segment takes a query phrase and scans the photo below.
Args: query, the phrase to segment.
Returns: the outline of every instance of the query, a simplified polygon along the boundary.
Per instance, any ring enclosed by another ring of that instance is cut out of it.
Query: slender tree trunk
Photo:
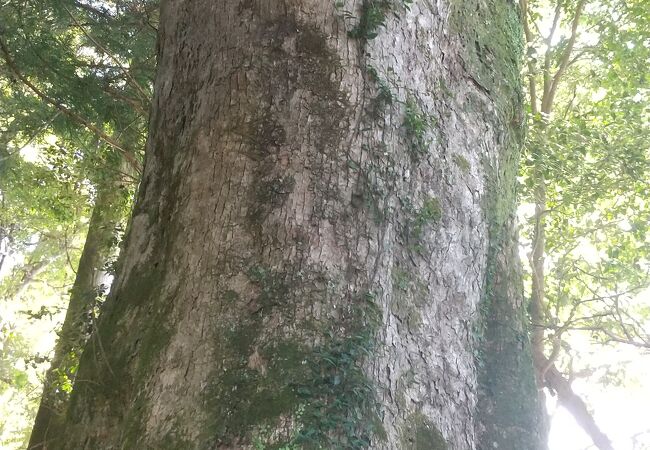
[[[546,219],[547,213],[545,169],[544,165],[543,150],[535,147],[532,152],[535,163],[533,170],[535,211],[534,219],[535,223],[532,236],[532,248],[528,258],[531,269],[532,284],[531,289],[531,301],[530,308],[533,327],[531,339],[532,347],[535,355],[537,380],[540,391],[545,385],[544,379],[546,370],[545,357],[545,328],[547,309],[545,297],[545,268],[544,264],[546,248]],[[543,130],[543,125],[535,124],[539,127]]]
[[[123,220],[127,197],[118,182],[109,182],[99,187],[88,230],[71,293],[66,314],[54,351],[50,367],[46,373],[43,391],[29,443],[28,449],[44,449],[51,448],[50,441],[60,438],[61,426],[69,397],[69,390],[65,388],[75,379],[75,372],[78,366],[79,357],[93,326],[93,319],[105,262],[114,250],[116,245],[115,236],[116,226]]]
[[[553,392],[557,394],[560,404],[564,407],[573,415],[577,422],[590,437],[597,448],[601,450],[613,450],[611,442],[607,436],[599,427],[583,401],[571,388],[571,383],[555,366],[555,359],[559,350],[559,340],[562,336],[552,336],[554,348],[549,358],[546,354],[546,344],[548,339],[545,335],[548,306],[546,299],[545,278],[545,268],[544,263],[546,251],[546,224],[548,209],[546,194],[546,181],[544,175],[544,166],[543,149],[534,149],[533,153],[536,161],[534,171],[535,224],[532,237],[532,250],[529,256],[532,277],[530,315],[533,328],[531,339],[536,376],[540,399],[544,398],[543,388],[547,387]],[[545,127],[543,123],[539,122],[535,124],[543,131]]]
[[[453,449],[542,449],[537,400],[523,310],[513,222],[514,188],[522,119],[519,74],[520,27],[516,9],[506,0],[401,4],[370,0],[364,2],[227,0],[223,2],[166,0],[162,5],[157,76],[144,175],[119,272],[97,327],[83,354],[62,439],[56,448],[95,449],[193,448],[202,449],[294,448]]]
[[[560,349],[561,334],[552,335],[553,350],[547,358],[546,347],[545,325],[548,319],[548,304],[546,300],[545,278],[546,230],[547,216],[549,212],[547,201],[547,181],[545,175],[547,162],[545,157],[546,145],[530,149],[534,162],[532,177],[535,212],[534,219],[535,223],[532,235],[532,247],[529,257],[532,281],[530,307],[530,317],[533,327],[531,339],[535,371],[540,400],[545,399],[544,386],[558,394],[560,404],[573,414],[577,422],[590,437],[600,450],[612,450],[612,445],[609,439],[600,429],[582,399],[572,390],[570,381],[555,367],[555,359]],[[543,86],[539,107],[535,76],[536,66],[529,58],[528,69],[529,85],[528,90],[529,100],[534,118],[532,125],[540,136],[545,136],[554,106],[555,95],[569,64],[578,34],[578,27],[586,0],[579,0],[576,5],[571,22],[571,35],[561,55],[556,73],[551,73],[551,63],[555,49],[552,43],[563,6],[559,2],[556,7],[555,18],[550,34],[546,37],[547,49],[545,54],[543,72]],[[520,0],[526,39],[531,44],[534,40],[528,24],[528,1]]]

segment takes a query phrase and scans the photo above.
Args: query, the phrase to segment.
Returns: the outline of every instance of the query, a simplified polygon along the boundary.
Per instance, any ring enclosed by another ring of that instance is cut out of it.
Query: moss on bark
[[[448,450],[448,446],[446,441],[441,433],[432,421],[428,417],[421,413],[413,413],[406,418],[405,425],[402,431],[402,450]]]
[[[515,228],[516,195],[515,191],[519,154],[523,141],[523,125],[517,117],[523,117],[523,109],[520,76],[520,67],[523,50],[522,30],[517,7],[507,0],[490,0],[487,7],[477,8],[478,13],[469,13],[473,8],[465,2],[455,10],[454,22],[465,38],[468,77],[480,91],[494,99],[500,121],[508,125],[502,138],[505,143],[502,152],[492,159],[483,159],[488,193],[483,207],[488,224],[489,242],[485,288],[486,293],[479,306],[480,316],[476,325],[479,402],[478,449],[511,448],[536,450],[544,448],[545,435],[542,405],[539,404],[534,377],[517,250],[517,240]]]

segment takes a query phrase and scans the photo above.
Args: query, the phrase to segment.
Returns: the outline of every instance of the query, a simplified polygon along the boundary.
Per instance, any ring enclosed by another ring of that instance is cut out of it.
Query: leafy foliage
[[[641,14],[642,2],[604,2],[585,13],[584,26],[597,30],[598,42],[595,46],[586,44],[573,50],[574,62],[567,70],[557,95],[553,114],[532,117],[522,177],[522,201],[535,203],[535,185],[543,182],[546,196],[546,253],[552,268],[546,279],[550,319],[553,327],[570,324],[565,320],[573,320],[578,311],[572,311],[573,306],[582,311],[580,325],[594,325],[594,333],[616,316],[613,303],[626,296],[629,300],[648,284],[650,266],[647,258],[649,247],[647,236],[650,212],[645,201],[649,193],[650,168],[648,91],[650,83],[640,68],[650,57],[648,20]],[[551,59],[556,61],[566,44],[563,37],[552,49]],[[592,319],[585,319],[585,313],[598,315]],[[532,227],[526,230],[526,236],[532,238]],[[608,341],[602,333],[599,338]]]
[[[413,99],[407,99],[405,106],[405,112],[403,125],[407,135],[410,144],[409,148],[411,155],[416,161],[425,155],[428,151],[429,144],[426,138],[426,134],[430,127],[430,120],[420,108]]]
[[[378,34],[380,28],[385,26],[386,15],[391,9],[391,3],[387,0],[364,0],[362,4],[362,10],[359,22],[349,33],[350,37],[359,39],[370,40],[374,39]]]
[[[59,0],[37,1],[28,0],[23,2],[1,2],[0,7],[0,179],[0,236],[3,268],[0,286],[4,316],[1,326],[10,328],[20,337],[17,325],[35,321],[58,320],[73,279],[90,215],[98,191],[120,179],[124,198],[131,197],[137,179],[146,132],[146,124],[155,60],[154,44],[156,35],[158,5],[155,1],[133,0],[103,2]],[[26,386],[4,384],[0,390],[10,389],[16,396],[23,390],[33,391],[28,401],[37,402],[39,381],[31,371]],[[1,444],[16,447],[24,437],[13,438],[7,427]],[[7,337],[3,336],[2,342],[14,361],[19,353],[16,347],[7,346]],[[116,229],[114,243],[120,239],[122,230]],[[42,371],[47,357],[35,366]],[[63,379],[59,386],[65,388],[69,381]]]
[[[327,448],[338,449],[367,449],[371,442],[371,436],[381,435],[381,423],[377,417],[378,405],[375,396],[375,389],[365,373],[363,363],[371,356],[376,345],[375,334],[381,322],[380,317],[381,312],[375,303],[374,294],[368,292],[360,305],[356,307],[352,315],[357,322],[350,331],[351,336],[341,337],[333,332],[326,336],[328,343],[314,350],[308,362],[309,374],[306,382],[295,387],[298,397],[305,400],[304,407],[299,413],[302,426],[292,443],[304,448],[321,448],[327,442]]]
[[[574,346],[585,333],[595,345],[627,344],[650,349],[650,304],[647,299],[650,271],[648,228],[650,211],[647,201],[650,185],[650,111],[649,105],[650,81],[647,72],[647,62],[650,58],[650,4],[647,0],[586,2],[582,0],[555,3],[543,1],[521,1],[526,13],[527,65],[529,112],[529,130],[521,176],[521,198],[525,219],[522,229],[530,261],[531,318],[549,364],[557,364],[569,381],[579,374],[595,373],[588,360],[579,358]]]

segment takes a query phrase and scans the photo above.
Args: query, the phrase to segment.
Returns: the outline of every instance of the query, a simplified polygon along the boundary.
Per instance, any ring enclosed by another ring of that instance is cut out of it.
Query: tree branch
[[[74,4],[75,7],[85,10],[90,13],[101,17],[108,20],[110,19],[114,19],[114,18],[111,14],[106,11],[103,11],[92,6],[81,2],[77,0]]]
[[[534,115],[538,115],[538,108],[537,103],[538,103],[535,78],[535,65],[531,58],[529,57],[527,48],[526,56],[528,69],[528,87],[530,99],[531,111]],[[528,14],[529,10],[528,5],[528,0],[520,0],[520,8],[521,18],[523,25],[525,38],[528,45],[532,44],[533,40],[533,36],[528,21]]]
[[[548,113],[545,107],[551,88],[551,78],[550,71],[552,51],[552,43],[562,11],[562,1],[558,0],[556,4],[552,25],[548,35],[544,41],[546,45],[546,48],[544,56],[543,83],[542,108],[542,113]]]
[[[570,383],[555,366],[555,365],[542,355],[536,354],[535,357],[537,367],[548,367],[544,379],[546,386],[557,394],[559,403],[570,412],[580,426],[589,436],[597,448],[601,450],[614,450],[610,440],[604,432],[598,426],[582,398],[573,391]]]
[[[559,62],[559,68],[553,77],[548,94],[545,88],[545,98],[542,103],[542,111],[547,114],[551,114],[554,98],[558,87],[564,73],[569,65],[572,52],[578,35],[577,31],[582,13],[586,0],[580,0],[576,6],[576,9],[572,21],[571,36]]]
[[[20,152],[28,146],[44,131],[48,128],[61,113],[61,111],[57,111],[56,113],[35,132],[31,135],[27,141],[21,146],[10,152],[9,152],[4,156],[0,158],[0,162],[2,162],[14,155]]]

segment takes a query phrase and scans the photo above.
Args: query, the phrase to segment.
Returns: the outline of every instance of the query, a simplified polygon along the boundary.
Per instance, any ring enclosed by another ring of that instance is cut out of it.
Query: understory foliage
[[[364,361],[371,357],[376,345],[375,334],[381,323],[381,311],[375,303],[375,295],[368,291],[353,314],[357,322],[350,331],[351,337],[341,338],[336,331],[325,334],[329,343],[313,350],[307,362],[309,373],[305,382],[294,386],[298,397],[305,400],[305,405],[299,413],[302,426],[292,443],[300,447],[315,448],[327,441],[329,448],[363,449],[369,447],[372,437],[381,432],[381,423],[377,415],[378,408],[374,387],[368,378],[363,368]]]

